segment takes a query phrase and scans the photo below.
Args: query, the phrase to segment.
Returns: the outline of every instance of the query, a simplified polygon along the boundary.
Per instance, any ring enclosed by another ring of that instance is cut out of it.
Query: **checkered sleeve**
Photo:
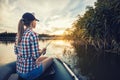
[[[36,33],[32,33],[30,37],[30,41],[32,50],[32,55],[35,60],[40,56],[39,50],[39,46],[38,41],[39,40],[37,34]]]

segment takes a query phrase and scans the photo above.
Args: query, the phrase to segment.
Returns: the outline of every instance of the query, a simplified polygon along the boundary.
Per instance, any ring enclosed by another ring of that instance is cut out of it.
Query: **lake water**
[[[80,46],[79,44],[72,41],[58,40],[52,40],[51,44],[47,47],[47,51],[45,56],[55,57],[59,58],[64,61],[68,64],[69,64],[71,68],[76,75],[84,80],[120,80],[120,75],[119,77],[120,71],[120,55],[111,53],[105,53],[102,51],[96,51],[94,47],[92,46],[86,46],[82,44]],[[0,65],[3,65],[11,62],[16,60],[16,55],[14,53],[14,42],[1,42],[0,45]],[[51,40],[40,40],[39,43],[41,49],[45,47]]]
[[[69,64],[70,64],[70,66],[75,73],[79,76],[81,76],[79,71],[81,71],[77,69],[79,68],[75,68],[77,62],[77,58],[75,53],[74,50],[74,49],[71,44],[71,41],[57,40],[52,40],[52,43],[51,40],[41,40],[40,39],[39,44],[40,49],[44,48],[49,42],[51,42],[47,48],[47,52],[46,52],[45,56],[55,57],[59,58]],[[1,42],[0,45],[0,65],[2,65],[12,62],[16,60],[16,55],[14,53],[14,42],[10,43],[12,42],[7,42],[7,41],[5,42]]]

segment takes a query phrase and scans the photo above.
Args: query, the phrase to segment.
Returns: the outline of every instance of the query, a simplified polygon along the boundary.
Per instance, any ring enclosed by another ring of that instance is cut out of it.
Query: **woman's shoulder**
[[[38,34],[36,32],[32,31],[31,31],[30,35],[30,39],[33,41],[38,39]]]
[[[38,36],[38,33],[37,33],[32,30],[31,29],[30,34],[33,36]]]

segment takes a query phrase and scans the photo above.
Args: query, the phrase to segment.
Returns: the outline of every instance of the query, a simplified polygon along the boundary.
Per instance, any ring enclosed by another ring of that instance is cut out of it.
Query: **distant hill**
[[[0,33],[0,37],[15,37],[16,35],[16,33],[11,33],[3,32],[5,33]]]

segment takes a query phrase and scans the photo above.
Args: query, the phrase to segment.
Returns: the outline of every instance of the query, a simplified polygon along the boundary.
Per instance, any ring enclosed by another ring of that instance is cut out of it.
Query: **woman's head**
[[[25,26],[28,27],[32,26],[32,23],[33,25],[36,21],[40,21],[39,20],[35,18],[35,17],[32,13],[28,13],[28,12],[24,14],[23,13],[22,20],[23,21]],[[35,26],[34,25],[34,27],[35,27]]]
[[[35,17],[32,13],[28,13],[28,11],[26,14],[25,12],[19,22],[18,27],[18,34],[17,32],[18,36],[18,44],[21,40],[22,36],[24,32],[24,26],[26,26],[26,28],[31,28],[29,27],[34,28],[36,27],[36,21],[40,21],[39,20],[35,18]]]

